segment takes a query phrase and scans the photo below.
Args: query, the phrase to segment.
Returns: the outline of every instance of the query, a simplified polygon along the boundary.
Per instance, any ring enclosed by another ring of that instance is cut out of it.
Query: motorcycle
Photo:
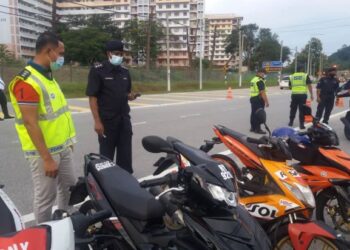
[[[138,182],[133,176],[103,156],[89,153],[85,158],[84,176],[79,184],[72,191],[72,203],[80,202],[88,195],[91,200],[83,206],[81,212],[88,213],[92,210],[98,211],[102,209],[108,209],[112,211],[112,217],[103,222],[102,226],[94,235],[102,234],[115,236],[114,247],[109,249],[270,249],[269,241],[265,240],[263,231],[262,241],[255,241],[260,230],[248,231],[250,224],[242,226],[241,220],[251,223],[251,218],[245,218],[246,214],[238,214],[236,206],[236,188],[232,181],[233,177],[224,166],[215,162],[210,167],[204,164],[184,169],[164,176]],[[150,150],[154,152],[172,152],[172,150],[163,139],[159,138],[154,140],[149,140]]]
[[[331,127],[326,124],[320,123],[317,119],[313,118],[312,126],[308,128],[306,132],[300,132],[290,128],[280,128],[273,131],[272,135],[284,139],[288,143],[292,156],[298,163],[291,165],[298,172],[301,177],[310,187],[316,198],[316,219],[324,221],[331,221],[336,229],[348,234],[350,234],[350,156],[339,148],[339,140],[337,134]],[[309,107],[304,107],[304,113],[311,114]],[[327,219],[324,215],[329,216]]]
[[[308,185],[305,183],[297,171],[287,165],[286,161],[292,159],[287,145],[282,139],[273,137],[272,138],[270,130],[266,124],[266,112],[261,108],[256,114],[261,123],[265,125],[266,130],[269,132],[269,136],[264,136],[259,139],[251,138],[222,126],[215,126],[214,131],[217,137],[207,142],[200,148],[207,152],[211,150],[215,144],[224,143],[244,165],[242,169],[230,157],[218,154],[212,156],[212,158],[227,164],[236,175],[240,192],[239,202],[245,206],[252,216],[257,218],[269,236],[275,249],[316,249],[324,247],[328,249],[349,249],[348,243],[330,227],[320,221],[312,221],[310,217],[315,206],[315,200],[312,192]]]
[[[105,210],[90,216],[86,216],[81,214],[74,214],[70,217],[61,220],[43,223],[37,226],[25,229],[20,217],[18,211],[9,197],[0,188],[0,249],[9,250],[63,250],[86,249],[103,249],[96,247],[95,242],[98,238],[87,233],[88,227],[110,216],[110,212]]]
[[[340,119],[344,125],[344,132],[345,136],[349,141],[350,139],[350,111],[348,111],[345,116]],[[349,97],[350,95],[350,81],[349,81],[343,85],[337,90],[337,95],[336,93],[337,98]]]

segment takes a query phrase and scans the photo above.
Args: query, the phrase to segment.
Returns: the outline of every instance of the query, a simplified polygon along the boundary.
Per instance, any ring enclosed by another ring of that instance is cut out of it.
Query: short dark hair
[[[39,53],[46,45],[51,44],[57,47],[62,40],[59,36],[54,33],[50,31],[46,31],[42,33],[41,33],[37,39],[36,44],[36,53]]]

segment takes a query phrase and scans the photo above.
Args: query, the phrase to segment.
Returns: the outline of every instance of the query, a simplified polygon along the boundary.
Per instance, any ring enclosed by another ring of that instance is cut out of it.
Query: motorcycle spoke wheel
[[[310,244],[308,250],[338,250],[338,247],[331,241],[325,238],[321,237],[315,237]],[[294,249],[292,245],[292,243],[288,235],[287,237],[282,238],[277,244],[274,249],[277,250],[292,250]]]

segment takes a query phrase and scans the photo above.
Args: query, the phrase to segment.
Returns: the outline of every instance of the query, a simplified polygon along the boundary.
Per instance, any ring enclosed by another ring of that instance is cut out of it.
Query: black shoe
[[[3,121],[5,119],[1,118],[0,117],[0,121]]]
[[[301,125],[299,126],[301,130],[305,129],[305,126],[303,125]]]
[[[323,123],[328,125],[328,121],[323,121]]]
[[[293,126],[293,122],[290,121],[288,124],[288,126],[292,127]]]
[[[15,116],[8,115],[3,117],[5,118],[3,119],[13,119],[14,117]]]
[[[253,131],[257,134],[266,134],[266,131],[261,130],[263,129],[260,129]]]

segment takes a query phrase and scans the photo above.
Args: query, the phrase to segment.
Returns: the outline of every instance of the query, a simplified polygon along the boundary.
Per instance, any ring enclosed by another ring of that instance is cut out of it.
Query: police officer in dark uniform
[[[116,152],[116,164],[133,174],[132,161],[132,127],[129,113],[130,109],[128,102],[137,98],[140,94],[135,94],[131,92],[132,87],[131,78],[128,69],[122,66],[124,51],[123,53],[124,44],[120,41],[115,40],[107,43],[106,48],[107,60],[101,63],[95,63],[91,69],[89,74],[86,94],[89,98],[90,107],[92,112],[95,124],[95,130],[98,135],[98,139],[100,147],[100,154],[106,156],[113,161]]]
[[[334,106],[335,98],[337,89],[339,88],[339,81],[336,77],[337,72],[336,68],[328,68],[326,77],[322,77],[318,83],[317,86],[317,99],[318,105],[316,114],[316,118],[318,118],[318,120],[321,120],[324,111],[323,123],[324,123],[328,124],[329,118],[331,113]]]

